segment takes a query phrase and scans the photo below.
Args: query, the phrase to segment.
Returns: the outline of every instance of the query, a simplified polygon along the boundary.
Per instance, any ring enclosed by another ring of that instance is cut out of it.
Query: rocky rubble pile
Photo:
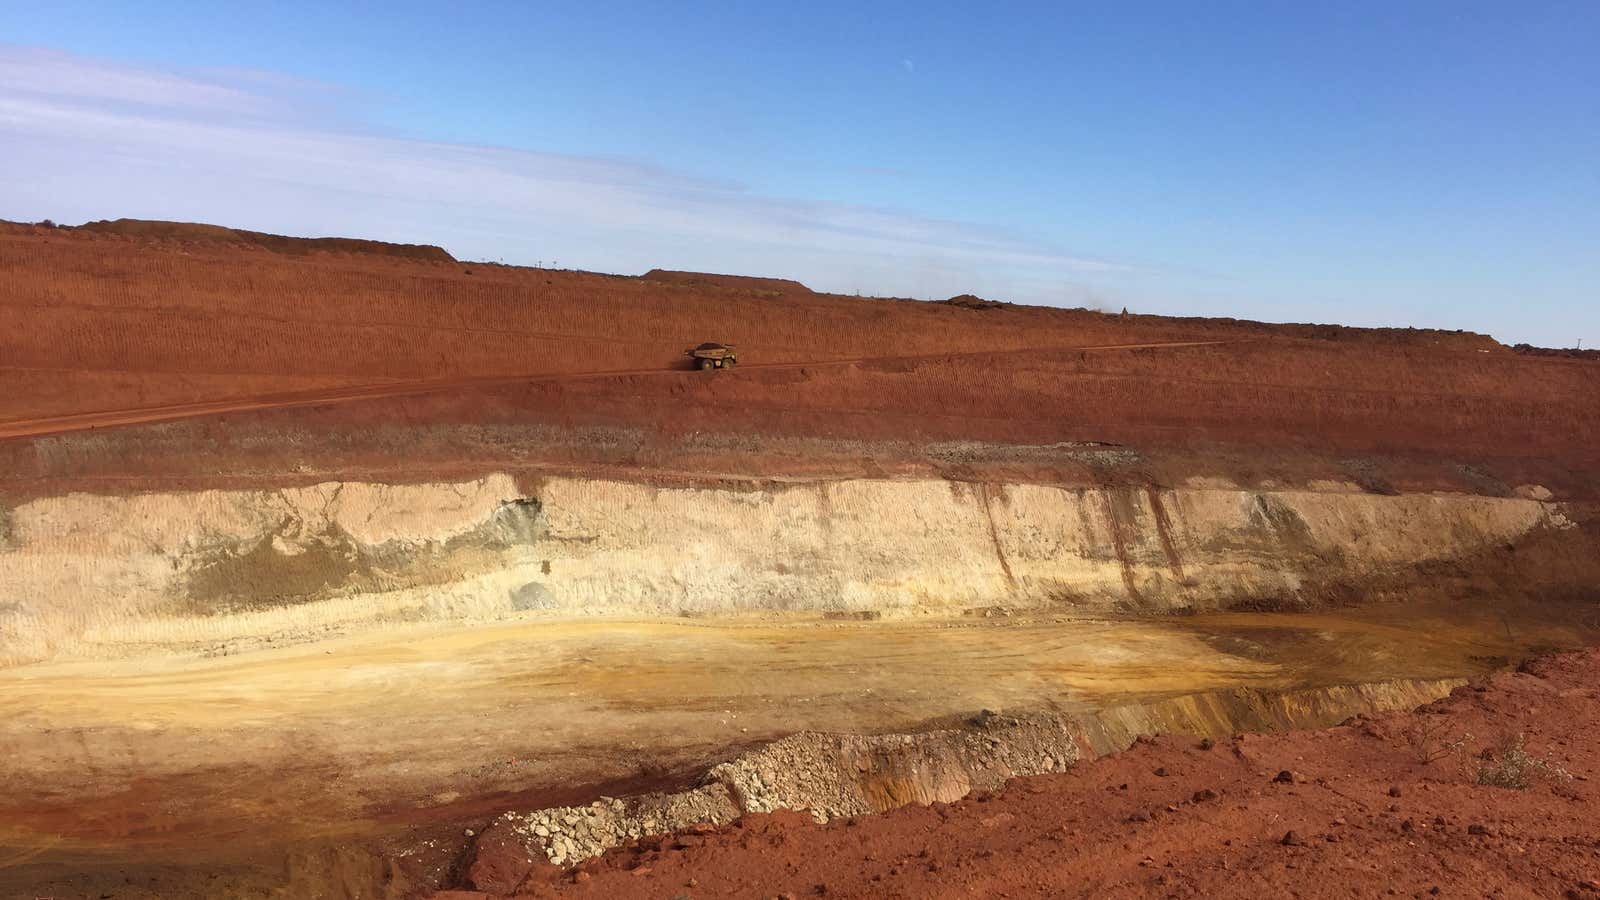
[[[683,830],[701,823],[721,825],[736,819],[739,812],[726,788],[719,784],[710,784],[693,790],[671,794],[656,794],[628,800],[605,797],[587,806],[549,808],[528,813],[505,813],[497,824],[511,829],[525,847],[539,849],[552,863],[560,865],[596,856],[631,839]]]
[[[1078,760],[1078,750],[1065,720],[1050,716],[1010,717],[985,712],[972,720],[968,729],[885,735],[798,733],[711,769],[708,777],[729,787],[744,812],[771,812],[783,809],[808,811],[819,823],[835,817],[881,811],[909,804],[956,800],[977,788],[995,787],[1011,777],[1063,770]]]
[[[992,789],[1013,777],[1064,770],[1078,761],[1080,753],[1067,719],[1053,715],[1005,716],[984,711],[959,728],[911,734],[872,735],[797,733],[710,769],[703,785],[688,791],[627,799],[603,798],[590,805],[506,813],[489,829],[495,841],[508,836],[533,859],[542,857],[557,865],[573,864],[642,837],[688,830],[700,824],[722,825],[748,812],[807,811],[817,821],[886,810],[909,804],[957,800],[975,789]]]

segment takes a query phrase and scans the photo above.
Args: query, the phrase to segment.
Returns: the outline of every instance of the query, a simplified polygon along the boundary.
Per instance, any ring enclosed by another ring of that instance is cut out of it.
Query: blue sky
[[[338,234],[441,243],[460,256],[628,272],[659,266],[795,277],[819,289],[932,298],[967,292],[1017,301],[1182,314],[1478,329],[1509,341],[1600,344],[1600,5],[1575,3],[769,4],[283,4],[2,2],[0,20],[0,218],[78,220],[122,216],[200,220],[296,234]]]

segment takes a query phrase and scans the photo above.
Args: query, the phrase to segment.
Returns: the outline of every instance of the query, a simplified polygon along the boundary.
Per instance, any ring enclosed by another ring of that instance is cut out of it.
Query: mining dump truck
[[[730,369],[737,365],[737,358],[733,346],[710,342],[706,342],[685,352],[695,366],[701,370]]]

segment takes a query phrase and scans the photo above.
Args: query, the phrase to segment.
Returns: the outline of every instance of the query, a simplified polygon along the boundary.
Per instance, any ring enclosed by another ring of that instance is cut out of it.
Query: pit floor
[[[1227,613],[1160,619],[1013,618],[899,622],[736,621],[528,621],[479,627],[419,626],[217,658],[160,657],[39,664],[0,671],[0,896],[35,896],[57,874],[86,867],[222,865],[267,848],[364,839],[425,825],[484,819],[498,809],[581,802],[601,794],[679,785],[738,748],[802,729],[867,732],[906,731],[982,709],[1074,711],[1232,687],[1287,689],[1399,678],[1443,678],[1478,674],[1530,653],[1600,642],[1595,623],[1569,607],[1385,605],[1328,613]]]

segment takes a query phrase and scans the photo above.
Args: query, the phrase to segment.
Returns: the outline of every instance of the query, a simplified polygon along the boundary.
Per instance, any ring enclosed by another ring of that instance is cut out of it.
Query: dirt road
[[[110,427],[170,421],[236,412],[329,405],[361,400],[422,395],[529,383],[646,376],[682,376],[686,373],[673,369],[652,368],[509,376],[488,376],[375,384],[217,400],[208,400],[122,410],[110,410],[0,422],[0,439],[26,437]],[[950,354],[929,354],[828,359],[804,362],[740,364],[739,370],[765,371],[935,360],[959,361],[996,357],[1069,352],[1096,352],[1214,346],[1232,341],[1185,341],[1102,345],[1098,346],[1033,348]],[[721,373],[724,378],[736,373]]]

